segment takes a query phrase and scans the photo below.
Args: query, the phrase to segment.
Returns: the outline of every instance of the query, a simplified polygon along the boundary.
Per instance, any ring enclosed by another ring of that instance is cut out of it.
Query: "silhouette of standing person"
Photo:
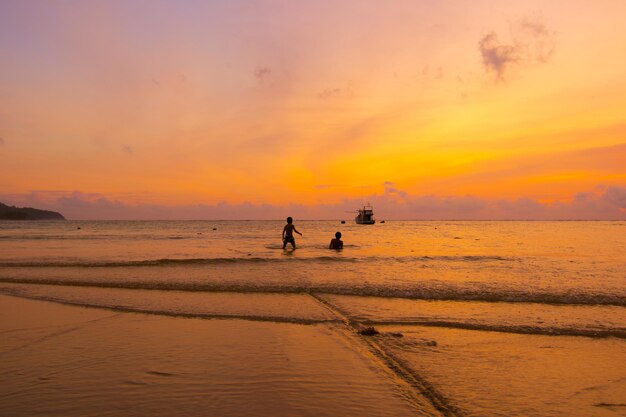
[[[293,225],[293,221],[292,217],[287,217],[287,225],[285,225],[282,233],[283,245],[283,249],[287,248],[286,247],[287,243],[290,243],[294,250],[296,247],[295,239],[292,232],[294,232],[302,236],[302,233],[296,230],[295,226]]]

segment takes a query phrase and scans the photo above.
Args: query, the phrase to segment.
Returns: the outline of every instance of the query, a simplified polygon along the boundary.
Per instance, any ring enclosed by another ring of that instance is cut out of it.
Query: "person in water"
[[[335,238],[333,238],[330,242],[329,249],[342,249],[343,247],[343,241],[341,240],[341,236],[342,236],[341,232],[336,232],[335,234]]]
[[[287,243],[291,243],[292,246],[295,250],[296,246],[293,231],[301,236],[303,234],[296,230],[295,226],[293,225],[293,221],[292,217],[287,217],[287,224],[284,228],[282,233],[283,243],[283,249],[287,248],[286,247]]]

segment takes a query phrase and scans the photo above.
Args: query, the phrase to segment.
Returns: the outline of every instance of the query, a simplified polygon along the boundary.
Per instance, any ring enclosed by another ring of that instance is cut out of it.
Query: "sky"
[[[378,219],[626,219],[626,26],[626,2],[621,0],[513,1],[494,0],[290,1],[188,1],[136,0],[132,1],[0,0],[0,203],[56,210],[73,219],[278,219],[288,216],[311,219],[346,218],[363,203],[372,202]]]

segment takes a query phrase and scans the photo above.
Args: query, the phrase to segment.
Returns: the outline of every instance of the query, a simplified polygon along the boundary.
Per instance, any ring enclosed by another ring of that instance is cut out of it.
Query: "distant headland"
[[[64,216],[57,212],[26,207],[20,208],[21,207],[10,206],[0,203],[0,220],[65,220]]]

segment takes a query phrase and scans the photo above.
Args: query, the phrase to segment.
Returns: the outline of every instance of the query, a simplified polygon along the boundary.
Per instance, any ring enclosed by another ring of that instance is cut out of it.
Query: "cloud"
[[[119,201],[112,201],[101,195],[95,193],[87,194],[76,191],[74,191],[68,195],[63,196],[57,199],[57,204],[63,209],[75,210],[77,209],[81,210],[86,209],[105,209],[110,210],[119,209],[123,209],[128,206]]]
[[[527,66],[538,63],[546,63],[555,51],[555,34],[546,27],[540,20],[527,17],[510,24],[510,38],[508,42],[502,41],[496,32],[491,31],[483,36],[478,43],[478,47],[485,70],[499,80],[503,80],[508,73],[515,67]]]
[[[433,69],[435,70],[431,70],[430,65],[426,64],[422,68],[420,72],[420,76],[425,78],[437,80],[440,80],[444,78],[444,69],[441,65]]]
[[[442,220],[446,219],[469,220],[510,220],[580,219],[595,220],[626,220],[626,187],[609,187],[602,192],[589,192],[576,194],[568,201],[558,201],[550,203],[542,203],[530,198],[524,197],[510,200],[485,198],[470,195],[458,196],[411,195],[388,185],[382,195],[369,197],[372,203],[378,208],[379,218],[416,219],[429,219]]]
[[[605,192],[603,198],[610,203],[618,207],[622,210],[626,210],[626,188],[614,187],[609,187]]]
[[[339,140],[333,140],[333,146],[341,146],[345,148],[353,146],[358,143],[362,143],[368,139],[366,138],[373,136],[381,127],[382,122],[384,121],[382,116],[378,115],[373,115],[371,116],[366,116],[356,121],[349,125],[346,125],[343,130],[339,134]]]
[[[542,63],[547,62],[554,52],[555,48],[555,33],[549,30],[544,23],[537,19],[532,19],[527,17],[518,22],[514,27],[517,32],[516,39],[526,39],[525,47],[526,59]]]
[[[411,195],[397,188],[391,183],[386,183],[381,193],[371,194],[363,198],[373,203],[378,219],[486,220],[542,220],[547,219],[626,220],[626,187],[612,186],[599,191],[577,193],[570,200],[544,203],[528,198],[504,200],[484,198],[470,195],[459,196]],[[35,191],[21,195],[0,195],[0,201],[12,205],[35,207],[58,211],[70,219],[118,219],[122,220],[163,219],[199,220],[204,219],[281,219],[288,215],[303,219],[340,219],[346,217],[345,211],[353,211],[361,205],[361,198],[346,199],[338,203],[311,205],[294,204],[282,205],[245,203],[237,204],[228,203],[183,205],[172,206],[153,204],[131,204],[96,193],[85,193],[78,191]]]
[[[479,42],[479,48],[482,58],[483,64],[487,70],[493,72],[499,79],[503,78],[506,69],[513,64],[517,63],[520,59],[519,54],[519,49],[518,45],[512,45],[502,44],[499,40],[497,34],[494,32],[490,32],[483,37]]]
[[[324,100],[339,96],[341,95],[343,90],[340,88],[328,88],[320,92],[318,96],[322,99]]]
[[[394,183],[389,181],[386,181],[383,183],[384,187],[384,192],[389,195],[395,195],[401,198],[405,198],[409,195],[407,193],[396,188]]]
[[[338,98],[352,98],[355,94],[350,86],[346,87],[335,87],[327,88],[322,91],[318,94],[318,97],[323,100],[326,100]]]
[[[272,71],[270,67],[264,66],[257,66],[253,73],[256,79],[260,81],[261,82],[270,75]]]

